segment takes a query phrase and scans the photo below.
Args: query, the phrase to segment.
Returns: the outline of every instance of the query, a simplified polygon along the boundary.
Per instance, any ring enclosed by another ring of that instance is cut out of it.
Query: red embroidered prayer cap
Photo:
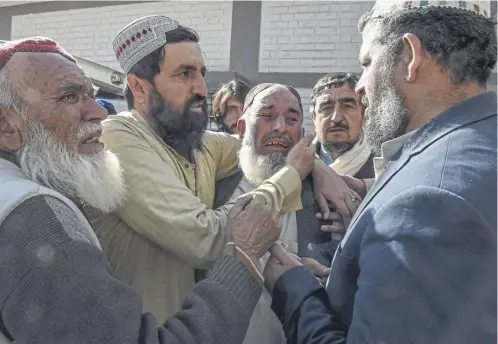
[[[8,41],[4,43],[0,44],[0,69],[4,66],[13,55],[14,53],[19,52],[32,52],[53,53],[57,53],[61,55],[71,61],[76,63],[75,59],[68,53],[55,41],[49,38],[43,37],[31,37],[13,41]]]

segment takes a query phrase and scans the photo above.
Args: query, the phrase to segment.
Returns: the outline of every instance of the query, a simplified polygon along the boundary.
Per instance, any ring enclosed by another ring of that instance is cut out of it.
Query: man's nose
[[[331,121],[335,123],[338,123],[342,121],[343,119],[343,117],[341,113],[340,109],[336,108],[333,113],[331,117]]]
[[[197,94],[204,97],[207,97],[208,93],[206,83],[204,77],[201,76],[201,77],[196,80],[193,85],[193,94]]]
[[[285,120],[282,116],[278,116],[274,122],[273,124],[273,128],[272,128],[274,132],[278,132],[281,133],[285,132]]]
[[[357,93],[360,97],[361,98],[364,94],[364,74],[363,72],[355,87],[355,93]]]
[[[85,102],[83,110],[83,120],[85,121],[100,120],[100,121],[105,120],[108,116],[108,110],[96,102],[96,100],[88,96],[87,95],[88,99]]]

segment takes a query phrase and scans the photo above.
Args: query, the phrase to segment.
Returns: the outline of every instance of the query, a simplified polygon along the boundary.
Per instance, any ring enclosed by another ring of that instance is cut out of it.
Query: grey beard
[[[333,155],[337,155],[339,156],[345,153],[353,148],[357,142],[357,139],[356,141],[336,142],[330,141],[326,141],[322,143],[323,147],[325,148],[327,152],[331,153]]]
[[[21,148],[15,154],[24,174],[34,181],[63,195],[74,201],[76,200],[104,212],[110,212],[116,210],[124,200],[125,190],[121,167],[119,161],[115,155],[109,151],[103,151],[90,156],[83,155],[71,150],[61,141],[45,128],[43,124],[36,120],[26,119],[26,131]],[[78,128],[78,137],[82,137],[95,131],[96,127],[100,128],[100,124],[89,123]]]
[[[252,185],[257,186],[261,185],[264,181],[272,176],[282,168],[285,166],[286,160],[286,155],[282,152],[276,152],[266,155],[260,155],[256,153],[254,140],[255,136],[255,126],[249,122],[247,124],[246,132],[242,141],[242,146],[238,153],[239,159],[239,164],[245,177]]]
[[[368,100],[368,106],[366,112],[366,120],[364,125],[366,138],[373,152],[374,156],[380,156],[382,144],[404,134],[409,123],[408,113],[404,101],[403,94],[395,87],[395,72],[396,62],[395,57],[386,57],[387,62],[387,66],[376,73],[376,78],[377,82],[371,96]]]
[[[246,179],[254,186],[260,186],[264,181],[272,176],[282,168],[285,166],[286,156],[281,152],[274,152],[268,155],[258,155],[252,147],[244,144],[239,151],[239,164]]]

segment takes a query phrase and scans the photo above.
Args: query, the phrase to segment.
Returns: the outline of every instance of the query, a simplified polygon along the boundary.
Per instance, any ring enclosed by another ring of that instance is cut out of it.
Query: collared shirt
[[[322,160],[328,165],[332,164],[335,160],[333,156],[326,150],[323,144],[320,144],[320,148],[319,155]]]
[[[415,130],[410,132],[389,141],[384,142],[381,146],[381,151],[382,157],[374,157],[373,161],[374,163],[375,176],[377,179],[380,175],[386,168],[389,163],[395,155],[402,147],[407,140],[417,131]]]

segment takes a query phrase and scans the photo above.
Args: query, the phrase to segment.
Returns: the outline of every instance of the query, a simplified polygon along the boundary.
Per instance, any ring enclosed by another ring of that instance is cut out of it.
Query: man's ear
[[[12,112],[8,109],[4,108],[0,108],[0,147],[9,151],[15,152],[21,147],[24,129],[24,119],[20,116]]]
[[[240,139],[243,139],[246,128],[246,124],[245,119],[241,118],[237,121],[237,132],[239,135]]]
[[[421,66],[424,53],[420,39],[416,35],[411,33],[403,34],[403,52],[402,57],[404,62],[404,66],[406,66],[405,73],[405,80],[408,82],[414,82],[416,79],[418,70]]]
[[[145,80],[140,78],[133,74],[127,74],[127,80],[128,86],[132,92],[134,99],[134,103],[139,104],[143,106],[146,104],[148,97],[150,84]]]

